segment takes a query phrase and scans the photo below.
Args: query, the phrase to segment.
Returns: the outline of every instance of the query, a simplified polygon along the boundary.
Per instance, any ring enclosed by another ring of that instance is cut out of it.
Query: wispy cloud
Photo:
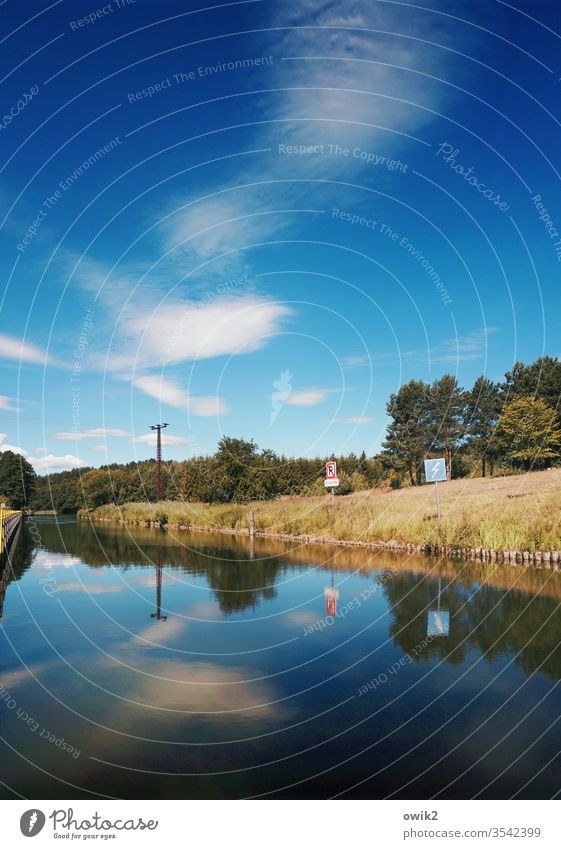
[[[309,389],[300,389],[296,392],[291,392],[284,403],[294,407],[314,407],[318,404],[320,404],[330,395],[336,395],[339,390],[335,389],[328,389],[313,388]]]
[[[126,437],[130,435],[127,431],[115,428],[91,428],[86,430],[77,432],[59,432],[52,435],[52,439],[63,441],[77,441],[110,437]]]
[[[277,215],[278,220],[272,225],[271,220],[271,209],[267,206],[262,208],[255,204],[255,198],[247,191],[241,193],[228,191],[220,196],[194,201],[180,207],[164,224],[162,230],[166,250],[180,249],[191,253],[200,261],[216,257],[217,255],[241,249],[250,244],[266,241],[270,236],[272,227],[282,227],[282,217]]]
[[[374,418],[370,416],[359,415],[357,416],[352,416],[333,419],[332,424],[358,425],[367,425],[371,424],[374,420]]]
[[[384,126],[405,133],[415,133],[433,118],[429,111],[413,107],[404,101],[434,106],[444,98],[437,78],[448,58],[428,44],[427,34],[440,29],[442,25],[409,7],[407,25],[403,27],[403,11],[398,5],[342,0],[330,3],[323,0],[305,0],[289,6],[280,3],[275,12],[276,23],[294,26],[277,40],[277,51],[290,62],[291,87],[281,95],[278,111],[287,118],[320,118],[323,131],[341,131],[341,123],[350,122],[343,130],[345,137],[352,142],[378,137],[391,142],[393,134],[383,131]],[[281,77],[285,69],[276,67],[274,71]],[[413,73],[418,68],[423,68],[423,75]],[[373,57],[373,43],[377,52]]]
[[[14,360],[21,362],[44,365],[51,364],[59,364],[51,357],[42,349],[35,345],[5,334],[0,334],[0,358]]]
[[[410,349],[398,349],[394,352],[385,352],[343,357],[341,361],[344,368],[351,369],[370,367],[377,362],[392,361],[396,363],[400,361],[406,361],[436,365],[451,365],[484,359],[486,355],[489,339],[500,331],[499,327],[490,326],[476,330],[470,333],[435,343],[428,348]]]
[[[170,379],[155,375],[147,375],[135,379],[135,385],[146,394],[157,399],[161,403],[186,410],[198,416],[204,417],[222,415],[228,412],[229,408],[223,399],[217,396],[194,396],[189,394],[180,386]]]
[[[310,407],[315,406],[321,403],[326,399],[328,395],[333,394],[334,390],[315,388],[305,389],[293,392],[287,397],[284,403],[290,406],[295,406]]]
[[[499,327],[486,327],[469,334],[463,336],[450,339],[435,347],[431,352],[431,359],[433,363],[450,364],[483,359],[486,353],[488,342],[488,338],[499,331]]]
[[[320,213],[341,191],[331,182],[340,178],[348,180],[365,169],[364,159],[351,153],[356,149],[394,158],[403,147],[424,142],[418,135],[444,104],[443,88],[437,78],[444,75],[449,56],[431,46],[429,36],[439,30],[444,19],[428,23],[426,15],[408,9],[407,29],[403,31],[403,10],[388,4],[358,2],[354,0],[306,0],[297,4],[276,4],[270,22],[275,29],[274,44],[275,62],[263,69],[264,81],[272,95],[261,105],[263,124],[257,126],[251,143],[254,155],[237,159],[236,166],[221,171],[226,175],[182,195],[175,195],[162,211],[159,229],[162,248],[204,275],[224,255],[234,274],[240,267],[250,268],[251,256],[244,250],[251,244],[268,242],[300,229],[303,216],[297,213],[310,207],[309,179],[316,179],[313,207]],[[320,145],[321,152],[300,156],[287,155],[278,145]],[[389,171],[376,171],[378,187],[393,179]],[[335,150],[336,143],[347,149],[347,156]],[[373,59],[373,42],[379,57]]]
[[[4,395],[0,395],[0,409],[6,411],[19,412],[19,408],[12,403],[14,399]]]
[[[163,433],[161,435],[161,444],[165,446],[172,446],[185,445],[191,442],[186,438]],[[141,434],[143,435],[134,436],[130,439],[131,444],[144,444],[154,446],[156,445],[157,436],[156,433]]]

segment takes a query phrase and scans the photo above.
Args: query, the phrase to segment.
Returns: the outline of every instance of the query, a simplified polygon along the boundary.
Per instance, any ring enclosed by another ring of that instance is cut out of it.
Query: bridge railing
[[[10,543],[11,539],[21,520],[22,516],[22,512],[18,510],[9,510],[4,508],[0,508],[0,555],[3,555]]]

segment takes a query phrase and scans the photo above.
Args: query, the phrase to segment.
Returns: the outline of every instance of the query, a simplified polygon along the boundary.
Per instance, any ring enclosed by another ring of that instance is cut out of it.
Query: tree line
[[[454,376],[447,374],[431,383],[413,379],[406,383],[388,400],[387,409],[390,420],[380,458],[396,472],[408,478],[412,486],[422,484],[423,462],[426,457],[445,456],[448,478],[474,473],[478,464],[483,477],[498,466],[502,469],[539,469],[561,460],[561,362],[556,358],[542,357],[531,364],[516,363],[501,382],[493,382],[483,375],[477,378],[471,389],[463,389]]]
[[[222,437],[215,455],[194,457],[181,461],[162,461],[163,500],[191,501],[213,503],[272,499],[280,496],[321,494],[324,490],[323,479],[326,458],[292,458],[279,455],[268,449],[260,450],[254,442],[239,438]],[[32,501],[34,509],[55,509],[59,512],[73,512],[82,507],[94,508],[109,503],[156,501],[156,461],[149,460],[124,464],[113,464],[94,469],[80,469],[36,478]],[[367,457],[364,451],[360,456],[350,454],[336,458],[343,472],[340,476],[342,495],[377,486],[385,474],[379,459]]]
[[[447,374],[430,383],[419,380],[408,380],[387,402],[387,412],[390,419],[381,451],[372,458],[365,453],[309,458],[283,456],[241,438],[223,437],[214,455],[162,463],[164,499],[206,502],[241,502],[293,495],[315,495],[323,493],[325,460],[337,459],[340,483],[337,493],[341,495],[381,486],[397,487],[423,484],[423,461],[427,457],[445,456],[448,477],[537,469],[561,463],[561,362],[556,358],[542,357],[530,364],[516,363],[501,382],[493,382],[482,374],[468,390],[460,386],[455,376]],[[156,462],[152,460],[80,469],[38,477],[23,456],[7,451],[0,453],[0,501],[18,509],[28,504],[32,509],[72,513],[82,507],[94,508],[103,504],[156,500]]]

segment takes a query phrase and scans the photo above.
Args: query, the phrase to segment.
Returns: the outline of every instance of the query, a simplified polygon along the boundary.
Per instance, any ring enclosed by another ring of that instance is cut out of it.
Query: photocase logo
[[[280,373],[279,379],[273,382],[273,392],[271,398],[270,426],[272,426],[284,404],[290,396],[292,391],[292,387],[291,383],[292,377],[289,370],[287,369]]]
[[[38,835],[44,827],[46,820],[45,814],[41,811],[37,809],[32,809],[25,812],[20,819],[20,829],[23,835],[27,837],[33,837]]]

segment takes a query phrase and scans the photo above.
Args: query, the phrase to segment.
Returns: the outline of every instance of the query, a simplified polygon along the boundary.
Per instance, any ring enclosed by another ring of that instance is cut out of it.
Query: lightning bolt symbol
[[[439,465],[436,463],[435,463],[432,470],[432,479],[434,480],[436,477],[438,473]]]
[[[37,813],[34,811],[31,815],[29,825],[29,832],[31,832],[37,820]]]

